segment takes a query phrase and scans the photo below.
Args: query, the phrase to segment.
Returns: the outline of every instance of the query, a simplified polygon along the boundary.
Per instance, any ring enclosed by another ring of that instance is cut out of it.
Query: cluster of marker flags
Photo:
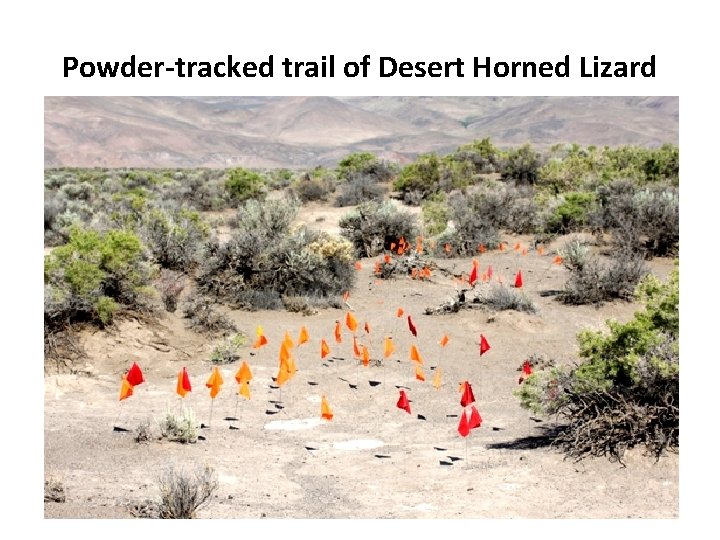
[[[460,384],[459,390],[462,395],[460,404],[463,408],[457,430],[462,437],[467,437],[472,430],[481,427],[482,418],[475,404],[475,399],[470,382],[466,380]],[[279,388],[291,380],[297,371],[292,351],[296,346],[287,330],[280,346],[278,374],[274,379]],[[356,335],[359,325],[354,313],[347,311],[344,323],[353,335],[353,354],[366,368],[369,364],[370,352],[366,344],[359,344]],[[132,396],[134,387],[146,381],[138,363],[134,362],[122,379],[120,393],[120,401]],[[243,361],[235,375],[238,386],[238,394],[247,399],[251,398],[250,385],[253,375],[247,362]],[[210,398],[214,400],[219,393],[224,380],[218,367],[214,367],[205,385],[210,391]],[[176,392],[182,399],[193,390],[187,370],[184,366],[177,376]],[[410,347],[410,358],[415,368],[415,378],[420,381],[426,381],[422,366],[424,362],[417,345],[413,343]],[[467,282],[472,286],[480,279],[484,282],[492,280],[493,270],[491,265],[479,279],[479,262],[474,258]],[[326,396],[321,396],[321,419],[333,420],[334,414]],[[411,414],[410,401],[404,389],[400,389],[397,407]],[[256,340],[253,345],[253,349],[259,349],[270,343],[259,325],[256,330]],[[387,336],[383,344],[383,357],[388,360],[396,350],[391,336]],[[402,237],[398,244],[390,247],[401,255],[412,247]],[[297,341],[298,347],[308,342],[310,337],[306,327],[302,325]],[[523,364],[519,384],[533,373],[531,365],[527,359]],[[320,358],[324,359],[332,352],[328,343],[323,337],[320,342]],[[333,330],[336,344],[342,343],[342,325],[338,319]],[[438,390],[442,384],[442,369],[438,364],[432,384]],[[407,323],[409,332],[417,339],[418,332],[412,316],[407,314]],[[480,334],[480,357],[491,349],[485,336]],[[523,288],[522,272],[518,271],[515,276],[514,288]],[[420,270],[420,277],[429,277],[431,271],[426,267]],[[445,334],[438,343],[444,348],[450,340]],[[422,237],[418,237],[416,251],[422,253]],[[370,326],[366,321],[362,327],[366,335],[370,335]],[[398,308],[395,316],[399,319],[405,315],[403,308]],[[562,264],[562,258],[558,256],[553,260],[553,264]],[[480,244],[479,253],[486,252],[485,246]],[[346,303],[350,294],[346,292],[343,299]],[[515,247],[515,251],[521,251],[519,242]],[[505,246],[501,242],[499,249],[504,252]],[[527,255],[526,247],[521,254]],[[444,250],[449,253],[447,244]],[[540,255],[542,248],[537,248]]]

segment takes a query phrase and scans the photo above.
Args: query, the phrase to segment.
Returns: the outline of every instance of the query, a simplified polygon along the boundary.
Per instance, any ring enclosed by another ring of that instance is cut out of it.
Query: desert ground
[[[445,315],[424,315],[425,307],[435,307],[455,294],[459,282],[436,270],[428,283],[403,277],[378,282],[373,275],[374,259],[364,259],[344,309],[324,309],[310,316],[282,311],[226,312],[250,340],[240,353],[253,372],[250,401],[238,396],[234,375],[240,362],[221,366],[224,384],[212,407],[205,383],[211,371],[210,352],[217,342],[186,328],[181,303],[175,314],[160,311],[156,321],[124,317],[107,330],[85,329],[80,335],[88,360],[61,370],[46,365],[44,411],[44,475],[64,484],[66,503],[45,502],[45,518],[133,518],[133,508],[158,497],[157,475],[170,463],[181,466],[210,465],[218,474],[219,488],[197,517],[206,518],[678,518],[679,455],[670,453],[657,461],[636,448],[627,453],[624,466],[604,458],[568,459],[541,436],[554,425],[554,418],[536,418],[514,398],[522,362],[533,352],[569,365],[577,359],[576,333],[585,328],[602,329],[609,318],[627,322],[640,305],[621,301],[598,306],[566,306],[540,292],[561,289],[568,271],[553,262],[553,250],[568,238],[558,238],[541,256],[531,249],[525,257],[511,248],[517,241],[528,247],[532,237],[504,237],[511,249],[478,255],[481,272],[492,264],[495,274],[508,282],[520,268],[524,276],[524,291],[538,307],[537,314],[467,310]],[[163,440],[135,443],[134,430],[148,421],[155,432],[167,411],[178,412],[184,404],[195,412],[203,439],[191,445]],[[350,309],[359,321],[358,340],[369,346],[373,360],[381,357],[383,337],[392,335],[397,351],[380,365],[361,366],[353,357],[352,335],[343,323],[343,343],[336,344],[332,330]],[[272,379],[278,372],[278,349],[287,330],[295,341],[301,326],[306,325],[311,340],[293,350],[298,370],[294,378],[278,390]],[[459,382],[470,380],[483,423],[464,440],[457,432],[460,403]],[[329,230],[336,230],[339,211],[308,204],[297,220]],[[121,377],[134,361],[141,366],[146,380],[128,400],[118,401]],[[175,393],[177,372],[187,366],[194,390],[183,400]],[[408,350],[415,343],[424,359],[425,382],[417,381]],[[438,264],[456,273],[471,271],[471,259],[437,259]],[[654,259],[649,263],[653,273],[664,278],[674,266],[671,259]],[[270,344],[254,352],[251,347],[257,325],[262,325]],[[320,420],[320,395],[326,395],[335,415],[332,421]],[[411,401],[411,415],[396,407],[401,386]],[[395,316],[400,306],[417,324],[417,339],[409,332],[406,319]],[[327,339],[332,352],[324,361],[320,359],[320,338]],[[443,384],[437,391],[431,384],[437,366],[443,369]],[[481,358],[478,346],[481,332],[492,346]],[[444,349],[437,343],[445,333],[450,341]],[[361,329],[366,320],[372,329],[369,336]]]

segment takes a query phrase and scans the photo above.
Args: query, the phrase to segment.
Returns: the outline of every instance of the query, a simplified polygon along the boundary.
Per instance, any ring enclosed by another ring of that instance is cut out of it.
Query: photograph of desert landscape
[[[405,519],[679,518],[679,97],[367,97],[44,97],[44,518]]]

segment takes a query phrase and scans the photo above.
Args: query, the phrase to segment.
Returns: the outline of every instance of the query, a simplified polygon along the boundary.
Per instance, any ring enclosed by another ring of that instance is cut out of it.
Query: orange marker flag
[[[341,326],[339,321],[336,321],[336,324],[334,334],[335,340],[337,344],[342,343],[342,341]]]
[[[384,356],[385,358],[389,358],[395,350],[393,342],[391,337],[386,337],[384,343]]]
[[[332,420],[334,415],[325,395],[323,394],[321,404],[321,418],[328,420]]]
[[[362,269],[362,263],[360,261],[356,261],[355,264],[355,269],[359,271],[360,270]]]
[[[563,263],[563,258],[560,256],[558,255],[554,258],[553,263],[554,264],[558,264],[558,265]]]
[[[370,327],[368,323],[369,322],[365,322],[364,326],[364,330],[368,335],[370,332]]]
[[[221,386],[224,382],[221,374],[218,367],[215,366],[212,372],[210,377],[206,383],[206,387],[210,388],[210,396],[213,400],[219,392]]]
[[[520,243],[519,242],[515,244],[514,249],[516,251],[520,251],[521,247]]]
[[[478,250],[480,254],[485,253],[487,250],[486,246],[482,243],[479,246]]]
[[[398,245],[402,247],[404,247],[406,244],[406,240],[405,242],[404,236],[401,236],[398,242]]]
[[[352,313],[351,312],[347,312],[346,317],[346,324],[349,329],[351,332],[355,332],[357,329],[358,323],[356,319]]]
[[[281,344],[279,354],[279,361],[281,365],[289,360],[291,354],[286,342],[284,340]]]
[[[302,326],[300,330],[300,331],[298,339],[298,346],[299,346],[309,341],[309,335],[307,330],[305,326]]]
[[[543,246],[539,246],[536,251],[537,255],[538,255],[542,256],[544,253],[544,248]]]
[[[294,344],[290,336],[288,331],[285,332],[284,340],[284,344],[288,350],[288,351],[292,349],[294,346]]]
[[[342,297],[344,302],[347,302],[348,298],[349,300],[350,293],[349,291],[345,291]]]
[[[523,256],[527,256],[528,252],[528,249],[527,248],[523,248],[521,252],[522,257]]]
[[[397,252],[398,255],[403,255],[405,250],[405,249],[404,245],[398,247]]]
[[[420,381],[424,382],[425,380],[425,376],[423,371],[419,364],[415,364],[415,378]]]
[[[464,381],[459,384],[458,392],[460,393],[464,393],[465,389],[465,381]]]
[[[448,255],[451,251],[451,245],[449,243],[445,243],[444,248],[444,250]]]
[[[353,350],[355,358],[360,359],[362,354],[358,346],[356,336],[353,336]]]
[[[384,263],[386,264],[390,264],[391,260],[391,259],[390,255],[386,255],[388,254],[384,255]]]
[[[416,253],[418,254],[422,254],[423,252],[423,236],[419,236],[417,237],[416,238]]]
[[[435,375],[432,384],[438,391],[441,386],[442,382],[442,369],[438,366],[435,371]]]
[[[290,379],[294,376],[297,371],[296,365],[293,357],[291,355],[286,362],[287,369],[289,377]]]
[[[133,395],[133,387],[128,381],[126,375],[123,375],[122,380],[120,393],[119,400],[121,401]]]
[[[367,347],[368,346],[363,345],[362,348],[362,362],[364,367],[368,367],[370,358],[369,351]]]
[[[245,360],[242,364],[238,369],[235,375],[235,378],[238,384],[242,384],[243,382],[252,380],[253,377],[249,366]]]
[[[187,371],[185,367],[178,373],[176,392],[182,399],[192,390],[190,380]]]
[[[404,312],[403,308],[399,307],[397,310],[396,315],[398,318],[403,316]]]
[[[499,251],[504,252],[505,248],[505,246],[503,242],[500,242],[498,247]]]
[[[411,277],[413,280],[417,279],[418,275],[418,269],[414,267],[414,268],[411,269]]]
[[[290,374],[288,369],[287,362],[283,362],[280,367],[278,374],[276,378],[276,382],[278,386],[282,386],[285,383],[290,379]]]
[[[374,273],[377,275],[381,274],[382,270],[381,269],[381,263],[379,262],[375,262],[375,266]]]
[[[238,393],[243,396],[247,399],[251,399],[249,381],[244,381],[240,384],[239,388],[239,392]]]
[[[449,338],[446,333],[441,339],[439,342],[439,344],[443,347],[444,347],[448,344],[449,340]]]
[[[321,339],[321,359],[324,359],[330,353],[330,349],[325,339]]]
[[[521,271],[519,269],[515,277],[514,286],[516,288],[522,288],[523,284],[523,280]]]
[[[395,242],[391,242],[390,246],[390,250],[393,251],[394,251],[396,247],[396,243]]]
[[[415,362],[419,364],[423,364],[423,360],[416,345],[412,344],[410,351],[410,359]]]

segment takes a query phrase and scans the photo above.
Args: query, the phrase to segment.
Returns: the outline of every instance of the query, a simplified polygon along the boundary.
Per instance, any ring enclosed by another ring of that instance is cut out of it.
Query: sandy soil
[[[118,518],[132,517],[126,505],[158,496],[156,477],[166,464],[208,464],[217,470],[220,486],[213,499],[198,515],[204,518],[665,518],[678,517],[679,456],[670,454],[657,462],[636,450],[626,456],[627,468],[600,458],[575,463],[537,439],[553,419],[537,419],[521,408],[512,393],[518,386],[518,368],[529,353],[543,354],[568,363],[576,359],[576,333],[583,328],[601,329],[607,319],[628,320],[639,306],[618,301],[599,308],[564,306],[538,292],[562,287],[567,271],[552,263],[552,255],[523,257],[511,250],[480,255],[481,271],[490,264],[507,282],[518,268],[524,272],[525,291],[539,307],[538,313],[464,311],[454,315],[426,316],[422,311],[451,297],[457,284],[437,273],[428,284],[404,278],[377,283],[371,275],[372,262],[365,259],[348,301],[361,325],[368,320],[372,334],[357,333],[377,359],[384,335],[393,335],[397,351],[382,367],[361,367],[352,357],[352,337],[345,326],[340,346],[333,339],[334,322],[346,313],[333,308],[308,317],[284,312],[228,312],[241,330],[253,337],[256,324],[263,324],[270,344],[253,357],[248,346],[241,353],[253,370],[252,400],[238,399],[234,375],[238,364],[222,366],[225,383],[214,404],[211,423],[209,392],[204,386],[211,370],[209,354],[216,342],[186,329],[180,313],[162,313],[156,324],[123,319],[109,332],[84,332],[82,337],[89,359],[76,373],[47,374],[45,385],[45,477],[60,480],[66,488],[66,503],[45,503],[45,517]],[[146,420],[155,426],[168,410],[179,411],[182,402],[175,393],[176,373],[186,365],[194,390],[184,401],[209,428],[200,430],[205,439],[188,445],[164,441],[134,443],[132,431]],[[277,372],[279,344],[286,330],[296,339],[300,325],[307,325],[311,341],[295,350],[298,373],[281,391],[271,386]],[[460,410],[458,382],[470,380],[484,423],[465,440],[456,431]],[[120,376],[135,360],[142,366],[146,380],[127,401],[118,402]],[[422,353],[427,382],[416,381],[408,353],[414,342]],[[394,314],[399,306],[414,318],[418,331],[417,340]],[[320,421],[320,394],[326,394],[336,416],[331,422]],[[399,386],[407,387],[413,414],[397,409]],[[672,267],[672,260],[653,260],[652,272],[665,277]],[[443,385],[438,391],[431,386],[434,365],[443,367]],[[470,271],[470,259],[439,262],[445,266]],[[321,362],[319,341],[327,338],[332,351],[330,359]],[[493,348],[480,358],[478,348],[480,332]],[[437,342],[445,332],[451,340],[443,351]],[[129,432],[113,432],[113,426],[125,427]],[[306,214],[307,223],[319,216]]]

